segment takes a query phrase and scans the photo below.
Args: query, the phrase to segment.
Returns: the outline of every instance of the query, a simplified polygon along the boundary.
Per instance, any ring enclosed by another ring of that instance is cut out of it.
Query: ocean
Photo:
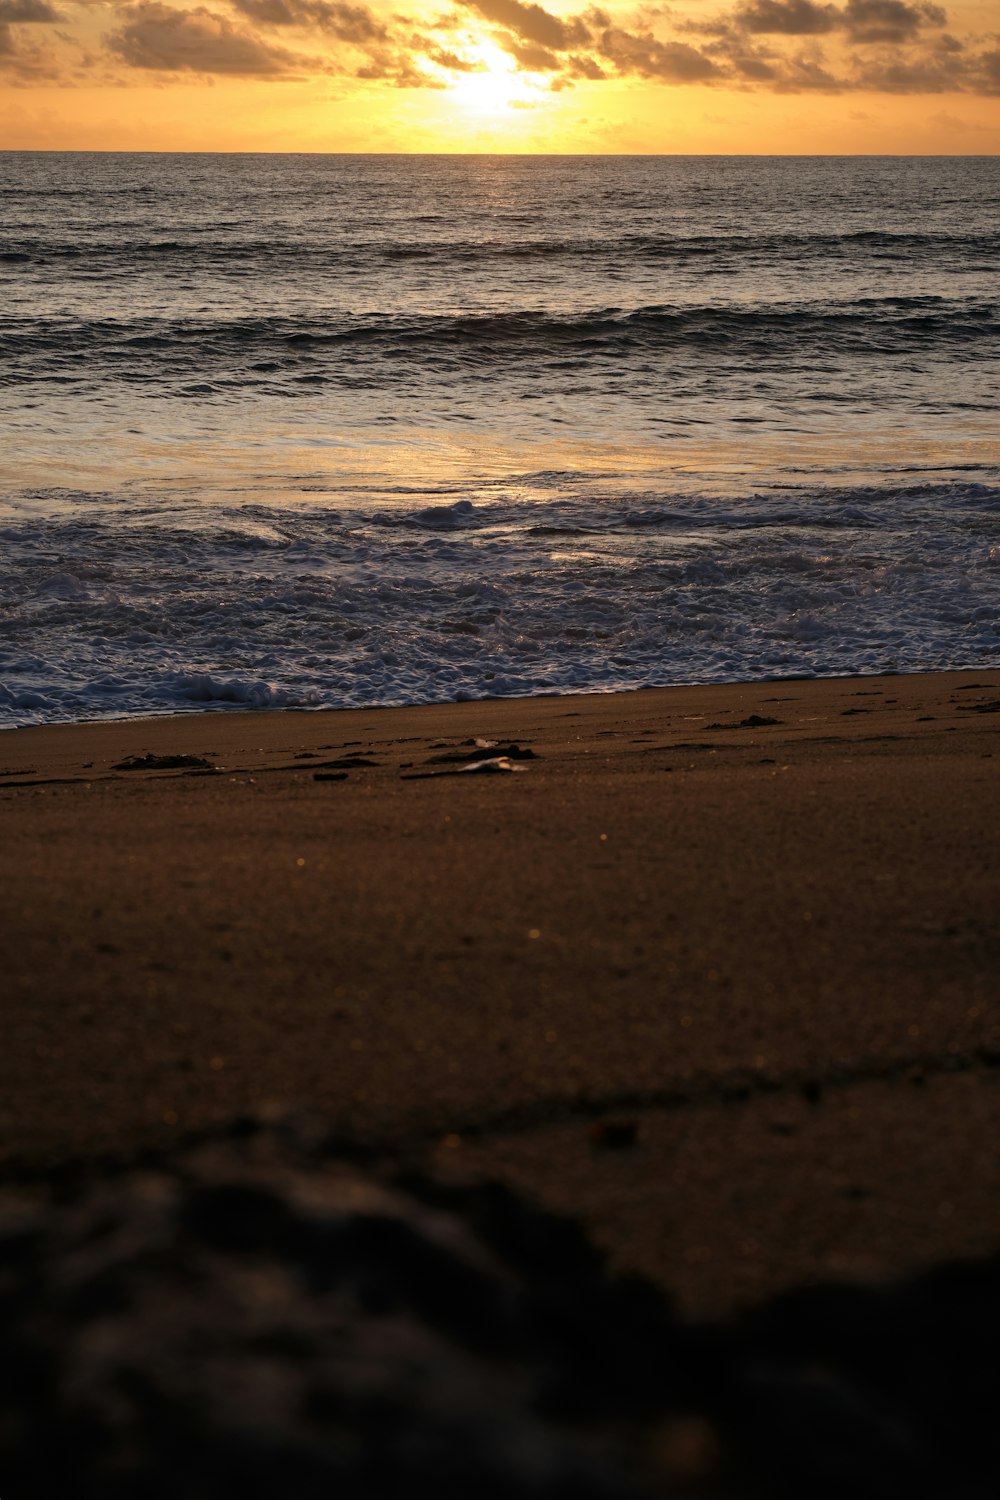
[[[649,685],[1000,665],[1000,167],[996,158],[538,157],[2,153],[0,165],[0,725],[126,717],[211,708],[338,707],[632,689]]]

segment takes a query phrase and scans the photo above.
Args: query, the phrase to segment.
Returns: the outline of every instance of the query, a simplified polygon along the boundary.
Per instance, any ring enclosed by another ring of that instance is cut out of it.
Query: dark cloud
[[[60,85],[69,81],[61,68],[57,53],[48,45],[40,46],[5,20],[0,20],[0,69],[5,87],[15,88],[42,85]]]
[[[21,32],[20,27],[57,26],[65,19],[60,12],[46,0],[0,0],[0,67],[7,85],[25,86],[35,83],[59,83],[60,75],[57,56],[48,44],[39,45],[36,40],[38,32]]]
[[[13,23],[34,23],[47,24],[59,22],[64,19],[60,13],[45,0],[0,0],[0,24]]]
[[[831,71],[821,47],[816,41],[809,41],[794,51],[781,50],[775,45],[761,45],[744,33],[732,32],[708,43],[704,50],[724,67],[725,76],[734,83],[745,88],[760,86],[772,92],[795,93],[808,91],[841,92],[847,85]]]
[[[753,34],[819,35],[828,33],[843,25],[843,16],[836,6],[829,4],[818,4],[811,0],[753,0],[753,2],[738,12],[736,18],[740,27]]]
[[[348,4],[313,3],[312,8],[314,23],[319,29],[340,39],[358,45],[387,38],[389,34],[385,25],[375,17],[367,7]]]
[[[372,54],[367,62],[355,70],[354,76],[360,80],[385,82],[397,88],[444,89],[447,85],[425,73],[404,51],[388,51]]]
[[[910,5],[904,0],[848,0],[843,16],[848,35],[852,41],[863,43],[900,43],[913,39],[923,27],[941,27],[947,23],[946,13],[940,6],[933,4]]]
[[[815,36],[844,32],[850,41],[859,44],[899,44],[914,39],[923,29],[943,27],[948,20],[943,7],[933,3],[910,3],[906,0],[850,0],[842,7],[825,0],[747,0],[727,16],[684,22],[684,29],[709,34],[729,34],[741,32],[757,35]]]
[[[605,30],[597,40],[597,50],[602,57],[611,62],[619,73],[674,83],[702,82],[720,77],[719,66],[702,51],[682,42],[662,42],[649,33],[635,34],[612,27]]]
[[[745,33],[731,31],[706,43],[704,50],[718,65],[724,80],[744,89],[758,87],[773,92],[799,92],[810,90],[840,91],[844,86],[843,81],[830,72],[824,53],[817,42],[811,41],[794,52],[772,44],[762,45]]]
[[[765,82],[774,80],[780,76],[779,71],[773,64],[756,54],[734,52],[730,60],[735,71],[740,78],[757,82]]]
[[[804,51],[782,60],[780,69],[776,71],[774,86],[777,92],[799,92],[816,91],[834,93],[841,92],[845,86],[844,82],[831,72],[826,65],[825,57],[818,51]]]
[[[567,63],[568,72],[575,78],[586,79],[594,81],[606,78],[607,74],[593,58],[586,55],[578,55],[574,54],[568,58]]]
[[[706,45],[705,51],[717,61],[723,61],[729,66],[738,79],[751,82],[767,82],[779,76],[779,71],[774,62],[774,53],[761,48],[744,36],[724,36]]]
[[[233,0],[234,7],[249,18],[259,23],[276,27],[299,26],[314,28],[347,42],[358,45],[387,40],[389,34],[385,25],[365,6],[346,3],[332,3],[328,0]]]
[[[440,47],[432,43],[427,43],[423,49],[424,55],[432,62],[438,66],[449,71],[467,73],[475,72],[480,70],[476,63],[467,61],[452,50]]]
[[[392,17],[392,26],[375,16],[367,6],[343,0],[231,0],[236,9],[258,24],[276,28],[299,27],[311,30],[355,49],[356,53],[329,59],[329,70],[372,82],[383,82],[398,88],[438,89],[445,86],[438,77],[429,75],[416,60],[423,56],[449,72],[475,71],[477,65],[465,62],[455,51],[412,32],[413,19],[399,15]]]
[[[565,58],[535,43],[529,42],[521,42],[513,38],[508,38],[503,45],[505,49],[526,71],[537,72],[557,71],[565,67]]]
[[[740,26],[751,33],[775,36],[822,36],[844,25],[843,13],[834,5],[816,5],[813,0],[753,0],[753,4],[735,14]]]
[[[892,94],[937,94],[951,92],[974,92],[987,94],[1000,91],[1000,66],[990,87],[989,53],[974,55],[942,49],[930,49],[918,54],[894,54],[890,49],[859,64],[853,79],[856,87]]]
[[[991,94],[1000,94],[1000,48],[983,53],[979,59],[979,69],[982,82],[982,91]]]
[[[126,9],[124,25],[106,38],[108,49],[120,60],[135,68],[167,72],[187,72],[238,77],[279,78],[302,74],[304,67],[317,72],[316,60],[305,60],[236,26],[232,22],[201,7],[191,10],[178,10],[157,0],[141,0]]]
[[[525,3],[521,0],[461,0],[464,5],[492,23],[504,28],[521,42],[528,42],[553,51],[565,51],[588,43],[590,36],[589,28],[580,16],[566,22],[535,3]]]

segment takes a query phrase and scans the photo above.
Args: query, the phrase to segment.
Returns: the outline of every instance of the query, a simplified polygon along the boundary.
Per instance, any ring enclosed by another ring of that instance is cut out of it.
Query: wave
[[[86,272],[124,274],[146,266],[178,261],[190,269],[285,266],[307,266],[350,271],[409,261],[443,266],[559,259],[642,262],[759,260],[763,262],[838,259],[862,262],[871,258],[934,260],[941,255],[958,264],[963,256],[1000,263],[1000,236],[982,233],[870,230],[830,233],[815,232],[682,234],[627,232],[613,236],[587,235],[524,237],[398,239],[387,237],[309,239],[301,233],[260,237],[245,233],[244,225],[227,234],[214,225],[195,236],[66,240],[60,237],[7,235],[0,243],[0,265],[27,266],[65,262],[78,263]]]
[[[254,371],[270,380],[304,361],[331,379],[358,376],[358,362],[385,366],[444,357],[458,364],[488,366],[572,358],[594,360],[672,352],[704,352],[729,358],[826,358],[837,352],[855,355],[920,354],[946,348],[954,358],[996,360],[998,308],[984,299],[931,296],[871,297],[825,306],[780,305],[767,307],[654,305],[630,310],[609,306],[571,315],[525,310],[478,314],[389,315],[292,318],[277,316],[221,320],[152,318],[92,321],[9,317],[0,329],[1,384],[48,377],[92,379],[98,362],[109,372],[211,379],[214,373],[235,373],[252,384]]]

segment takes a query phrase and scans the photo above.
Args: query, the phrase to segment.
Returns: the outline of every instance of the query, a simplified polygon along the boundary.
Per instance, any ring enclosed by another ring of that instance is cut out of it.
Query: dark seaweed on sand
[[[149,753],[142,756],[130,756],[113,765],[112,769],[122,771],[143,770],[196,769],[215,770],[212,762],[202,757],[187,754],[159,755]]]

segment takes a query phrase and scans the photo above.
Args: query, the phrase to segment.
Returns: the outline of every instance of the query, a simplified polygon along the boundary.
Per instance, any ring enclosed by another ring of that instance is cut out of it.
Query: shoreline
[[[1000,850],[1000,669],[764,681],[380,709],[228,711],[27,727],[0,734],[0,895],[8,915],[0,955],[9,982],[10,1085],[0,1108],[0,1169],[7,1178],[70,1158],[129,1153],[249,1115],[311,1117],[370,1149],[503,1180],[581,1221],[618,1268],[641,1270],[704,1316],[819,1278],[875,1279],[998,1249],[1000,1172],[987,1145],[1000,1123]],[[513,768],[497,775],[463,771],[491,750]]]
[[[93,728],[208,718],[296,716],[384,713],[407,713],[424,710],[474,709],[476,705],[501,704],[519,705],[552,700],[595,700],[611,698],[629,699],[646,694],[678,693],[687,691],[744,690],[795,684],[829,684],[917,678],[963,678],[973,673],[1000,674],[1000,661],[990,665],[972,664],[963,666],[902,668],[882,671],[822,674],[796,673],[786,676],[743,677],[601,689],[592,687],[522,694],[419,700],[400,704],[380,703],[332,707],[295,704],[264,708],[218,699],[205,706],[193,699],[188,707],[165,708],[162,712],[87,719],[46,720],[42,722],[0,726],[0,745],[7,734],[54,729],[89,729]]]

